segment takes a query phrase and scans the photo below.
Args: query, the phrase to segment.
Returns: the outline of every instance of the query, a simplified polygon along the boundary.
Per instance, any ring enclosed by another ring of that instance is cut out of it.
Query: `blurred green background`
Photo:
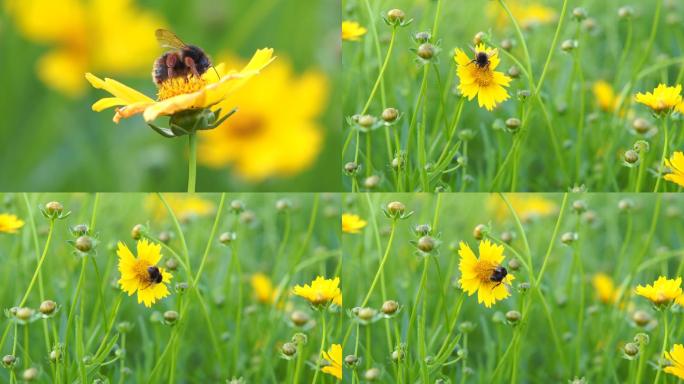
[[[75,45],[85,52],[85,70],[101,77],[111,77],[154,97],[156,91],[150,76],[153,60],[165,51],[154,42],[154,34],[130,37],[136,30],[132,23],[142,23],[147,16],[176,33],[185,41],[201,46],[215,59],[231,54],[247,60],[258,48],[273,47],[280,61],[292,63],[293,72],[289,80],[294,84],[307,73],[321,72],[327,80],[327,99],[311,122],[316,124],[323,137],[318,153],[305,167],[288,176],[274,174],[262,180],[247,181],[230,165],[217,169],[198,166],[198,191],[240,191],[339,191],[339,174],[325,171],[339,168],[339,102],[334,90],[338,84],[340,1],[278,0],[191,1],[133,0],[70,0],[54,4],[40,0],[20,1],[6,0],[0,8],[0,83],[3,89],[0,95],[0,190],[61,191],[184,191],[187,179],[187,139],[164,139],[152,131],[139,116],[116,125],[111,121],[114,109],[99,113],[91,111],[91,105],[100,98],[108,96],[104,91],[92,89],[83,77],[82,89],[74,92],[61,91],[49,86],[38,76],[41,60],[54,52],[68,52]],[[138,65],[118,73],[108,68],[117,66],[114,58],[137,60],[124,55],[138,55],[143,45],[152,47],[144,53],[150,57],[149,65]],[[83,42],[70,41],[65,30],[77,29],[72,19],[77,13],[86,21],[81,33]],[[24,22],[39,30],[31,34],[21,27],[19,8],[24,8]],[[56,72],[75,70],[68,63],[48,69]],[[106,47],[108,40],[109,35],[116,45]],[[286,130],[291,127],[285,121],[281,129]],[[99,50],[105,51],[102,57],[95,57]],[[280,148],[281,157],[288,153]]]

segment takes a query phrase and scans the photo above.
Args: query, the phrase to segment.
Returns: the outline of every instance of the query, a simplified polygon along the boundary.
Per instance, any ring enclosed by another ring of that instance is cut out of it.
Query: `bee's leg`
[[[175,54],[168,54],[166,58],[166,63],[168,78],[170,78],[174,77],[175,71],[174,69],[178,62],[178,56]]]
[[[191,71],[193,75],[199,77],[200,75],[197,69],[196,63],[192,57],[186,56],[184,59],[184,63]]]

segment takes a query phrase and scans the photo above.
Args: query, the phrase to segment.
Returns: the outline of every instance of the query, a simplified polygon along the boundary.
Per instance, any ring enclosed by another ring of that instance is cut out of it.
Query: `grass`
[[[229,382],[310,382],[315,374],[322,334],[321,316],[327,319],[325,351],[341,338],[340,311],[315,311],[301,298],[275,292],[288,292],[296,285],[307,284],[319,275],[331,278],[340,274],[339,199],[333,196],[264,194],[260,195],[215,194],[197,195],[212,207],[192,215],[179,205],[183,195],[105,194],[9,194],[3,196],[4,211],[15,213],[27,222],[18,234],[3,234],[0,238],[0,247],[3,251],[1,277],[6,283],[0,291],[0,302],[8,315],[0,324],[0,347],[3,355],[15,355],[18,359],[13,369],[0,368],[0,382],[20,382],[26,369],[37,368],[39,382],[64,383],[75,382],[147,383],[152,382]],[[117,268],[116,243],[122,240],[135,252],[135,241],[130,238],[134,224],[144,224],[143,236],[155,242],[171,234],[170,241],[163,245],[160,265],[174,269],[169,296],[147,308],[120,290],[116,282],[121,277]],[[58,311],[50,318],[34,318],[27,324],[20,323],[10,313],[12,307],[28,307],[36,312],[45,299],[57,303]],[[70,229],[81,222],[88,224],[97,245],[94,252],[75,254]],[[49,220],[40,214],[39,209],[47,200],[59,200],[71,215],[63,219]],[[260,301],[251,283],[252,275],[262,272],[274,284],[265,301]],[[281,357],[281,347],[293,339],[308,339],[298,343],[296,356],[288,360]],[[309,319],[303,327],[295,326],[290,318],[296,310]],[[242,201],[246,207],[243,213],[234,213],[234,201]],[[317,383],[334,382],[333,376],[320,373]],[[222,244],[225,233],[233,233],[232,241]],[[162,198],[172,211],[165,210]]]
[[[342,284],[350,321],[344,324],[345,355],[355,354],[362,362],[344,371],[347,382],[366,382],[367,375],[379,374],[378,382],[391,383],[436,382],[478,383],[619,382],[675,382],[675,376],[657,373],[658,358],[664,345],[681,343],[684,327],[679,306],[667,311],[656,311],[648,300],[633,293],[636,286],[650,284],[660,275],[671,278],[682,277],[682,198],[675,195],[597,194],[498,195],[476,194],[449,195],[380,193],[349,196],[345,212],[357,213],[369,223],[360,235],[344,234]],[[464,241],[477,253],[478,242],[473,236],[477,225],[479,234],[504,247],[504,265],[516,278],[508,287],[510,296],[488,308],[460,290],[458,243]],[[413,215],[406,219],[394,220],[383,215],[382,209],[391,201],[401,201]],[[413,228],[427,223],[437,246],[429,253],[419,252],[420,237]],[[378,316],[363,322],[361,306],[382,315],[382,307],[389,299],[398,302],[400,310],[390,317]],[[603,273],[615,284],[603,302],[594,284],[597,274]],[[624,350],[626,343],[637,343],[638,355],[627,360]],[[645,315],[647,326],[638,326],[634,320]]]
[[[684,64],[680,58],[684,49],[684,33],[674,26],[681,22],[683,7],[676,2],[656,0],[632,5],[633,17],[619,17],[624,2],[560,1],[417,1],[409,0],[387,1],[345,0],[343,19],[357,21],[369,31],[357,42],[343,42],[343,112],[346,119],[342,161],[359,167],[345,176],[345,191],[458,191],[563,191],[573,188],[592,191],[677,191],[677,185],[659,179],[663,155],[682,150],[682,117],[677,113],[668,119],[651,116],[648,108],[632,101],[637,92],[650,92],[660,83],[672,85],[683,84]],[[511,98],[490,112],[459,95],[454,50],[459,47],[469,54],[478,31],[483,42],[498,49],[502,64],[496,70],[506,73],[515,67],[519,75],[507,90]],[[352,116],[370,115],[379,120],[384,109],[391,107],[400,110],[401,118],[393,124],[375,124],[371,130],[361,129]],[[554,13],[554,20],[531,27],[518,10],[520,5],[542,5]],[[595,82],[605,80],[614,90],[617,107],[602,111],[592,90]],[[437,53],[429,61],[417,58],[418,43],[413,37],[420,32],[429,32]],[[388,26],[383,19],[388,10],[400,8],[413,23],[405,27]],[[623,158],[626,150],[642,147],[645,141],[651,150],[639,150],[639,163],[629,167]],[[639,117],[649,124],[640,134],[632,126]],[[582,8],[588,16],[580,22],[575,16],[575,9]],[[512,129],[504,123],[514,117],[519,124]],[[520,91],[530,92],[528,97],[520,97]]]

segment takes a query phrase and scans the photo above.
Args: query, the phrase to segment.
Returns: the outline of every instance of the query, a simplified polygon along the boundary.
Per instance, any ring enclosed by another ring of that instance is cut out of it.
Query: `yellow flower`
[[[664,372],[674,375],[680,378],[680,379],[684,379],[684,346],[681,344],[675,344],[669,352],[665,351],[664,356],[671,364],[664,368]]]
[[[12,234],[17,232],[25,223],[15,215],[9,214],[3,213],[5,214],[0,214],[0,233],[8,233]]]
[[[508,7],[514,17],[522,28],[528,29],[534,26],[551,23],[556,20],[557,16],[555,11],[551,8],[546,7],[540,4],[525,4],[520,1],[508,1]],[[509,18],[506,13],[497,2],[490,2],[488,9],[488,14],[495,19],[495,25],[507,25]]]
[[[259,302],[264,303],[273,303],[277,295],[277,293],[273,286],[271,279],[263,273],[257,273],[252,276],[250,280],[252,288],[256,297]]]
[[[507,195],[507,199],[518,216],[524,222],[555,213],[558,208],[554,202],[542,197],[530,196],[523,197],[514,195]],[[488,207],[494,214],[497,220],[501,221],[507,218],[510,214],[508,207],[500,197],[492,195],[488,202]]]
[[[294,287],[293,293],[298,296],[302,297],[309,301],[313,306],[325,306],[332,302],[336,304],[341,305],[342,300],[341,293],[339,286],[339,277],[335,277],[334,279],[326,279],[320,276],[318,276],[310,285],[306,284],[303,286],[298,285]]]
[[[328,95],[328,85],[326,77],[318,71],[310,70],[296,77],[291,66],[286,60],[278,60],[258,77],[254,79],[241,90],[239,95],[229,97],[216,106],[226,110],[238,107],[240,111],[214,130],[208,131],[200,136],[199,149],[199,162],[207,166],[217,168],[232,164],[241,176],[252,181],[260,181],[271,176],[286,176],[295,174],[310,167],[316,159],[322,147],[323,137],[322,127],[316,121],[325,109]]]
[[[654,283],[653,285],[637,286],[635,293],[648,299],[656,306],[669,306],[673,301],[678,300],[681,295],[682,297],[681,278],[673,279],[668,279],[661,275]]]
[[[240,87],[274,60],[272,56],[274,50],[266,48],[257,51],[248,65],[239,72],[232,70],[226,70],[225,65],[220,64],[207,71],[199,77],[191,75],[186,78],[172,78],[163,82],[160,86],[159,91],[160,99],[156,101],[140,92],[122,84],[115,80],[107,78],[103,80],[90,73],[86,73],[86,78],[94,88],[106,90],[114,96],[98,100],[92,107],[94,111],[99,112],[112,107],[118,106],[113,121],[118,123],[122,118],[126,118],[142,113],[146,122],[151,122],[160,116],[170,116],[182,111],[206,109],[214,106]]]
[[[680,151],[676,151],[669,160],[667,158],[665,161],[665,165],[670,169],[670,173],[666,174],[664,177],[664,179],[675,183],[681,186],[684,186],[684,153]]]
[[[681,92],[682,86],[678,85],[674,87],[668,86],[664,84],[660,84],[653,92],[654,93],[649,92],[645,94],[639,92],[636,96],[636,101],[649,107],[657,114],[671,112],[675,107],[679,107],[682,102],[682,97]]]
[[[510,97],[507,91],[504,87],[508,87],[512,79],[501,72],[495,71],[500,62],[497,50],[488,48],[483,44],[479,44],[476,49],[477,54],[483,53],[488,56],[488,64],[481,65],[471,59],[460,49],[456,49],[454,59],[457,64],[457,72],[460,82],[458,88],[461,93],[471,101],[478,95],[478,103],[480,107],[484,107],[490,111],[500,103],[506,100]]]
[[[497,301],[502,300],[510,296],[509,292],[506,285],[514,280],[514,276],[510,274],[506,274],[502,281],[498,282],[492,279],[495,273],[497,268],[501,268],[504,257],[503,253],[504,249],[502,245],[496,245],[485,239],[479,243],[479,260],[475,255],[467,243],[460,242],[459,247],[459,254],[460,258],[459,269],[461,273],[461,277],[459,281],[462,289],[470,296],[477,292],[478,294],[478,303],[483,303],[488,308]]]
[[[148,308],[159,299],[163,298],[169,295],[169,291],[166,284],[171,282],[172,275],[161,268],[155,267],[161,258],[161,246],[147,241],[146,239],[142,239],[137,242],[137,259],[131,252],[125,244],[119,241],[118,245],[117,254],[119,258],[119,263],[118,267],[121,277],[118,282],[122,290],[130,296],[137,291],[138,295],[138,303],[142,303]],[[161,282],[154,282],[155,273],[161,275]]]
[[[343,233],[356,234],[360,233],[363,228],[367,225],[367,222],[360,217],[359,215],[347,213],[342,213],[342,229]]]
[[[367,29],[361,26],[358,22],[352,21],[342,21],[342,40],[347,41],[359,41],[363,35],[367,34]]]
[[[596,292],[598,298],[602,303],[606,304],[610,304],[615,302],[618,297],[618,293],[615,289],[614,283],[611,277],[603,273],[597,273],[592,279],[592,283]]]
[[[333,344],[327,352],[322,351],[322,355],[323,359],[327,362],[327,365],[320,370],[325,373],[329,374],[336,377],[338,379],[342,380],[342,349],[340,344]]]
[[[39,78],[51,88],[71,96],[77,96],[86,88],[82,76],[88,69],[120,75],[139,74],[148,74],[158,49],[157,43],[153,37],[155,29],[165,24],[159,16],[152,12],[141,10],[130,0],[59,0],[7,0],[5,4],[9,15],[14,19],[20,33],[29,40],[41,44],[49,45],[52,49],[39,59],[36,66]]]
[[[205,216],[213,213],[215,209],[215,205],[211,202],[196,196],[187,194],[165,194],[164,198],[180,221],[187,221],[193,218]],[[155,195],[147,195],[145,202],[145,206],[151,213],[152,217],[156,220],[162,220],[167,216],[168,212],[166,208],[159,198]]]
[[[618,104],[618,101],[615,94],[613,87],[606,81],[601,80],[594,83],[592,89],[598,105],[603,112],[610,112],[614,111]]]

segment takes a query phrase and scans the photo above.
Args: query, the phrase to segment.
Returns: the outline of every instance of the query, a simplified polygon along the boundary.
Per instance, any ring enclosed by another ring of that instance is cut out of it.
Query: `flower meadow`
[[[4,313],[0,328],[1,365],[0,380],[4,383],[141,383],[214,382],[237,383],[268,382],[308,382],[331,383],[342,377],[341,356],[342,297],[339,274],[341,269],[339,196],[311,194],[263,195],[214,194],[200,195],[164,194],[4,194],[0,232],[2,286],[0,296]]]
[[[486,1],[343,0],[343,114],[345,138],[341,156],[346,191],[432,192],[437,191],[595,191],[616,192],[679,191],[683,184],[684,144],[682,140],[684,105],[682,101],[684,33],[684,5],[677,0],[617,1],[490,0]]]
[[[611,194],[360,194],[347,195],[344,205],[342,285],[347,322],[343,323],[344,372],[345,382],[422,383],[673,383],[684,377],[682,357],[684,351],[682,225],[684,202],[679,195]]]

